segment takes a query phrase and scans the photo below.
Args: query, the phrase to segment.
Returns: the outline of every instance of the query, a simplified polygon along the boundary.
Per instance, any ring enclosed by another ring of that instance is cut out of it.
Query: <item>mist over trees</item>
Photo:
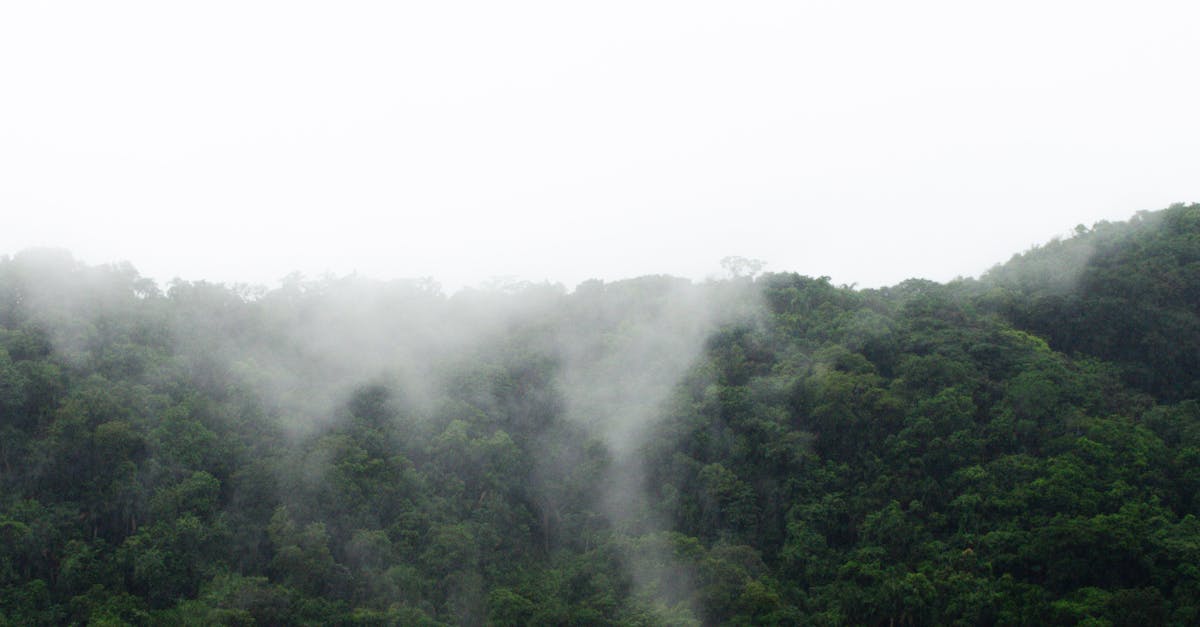
[[[761,261],[729,257],[730,279],[697,283],[663,276],[562,287],[521,283],[446,295],[432,282],[290,277],[274,290],[182,281],[159,287],[127,265],[88,267],[61,251],[28,251],[0,259],[0,625],[74,624],[609,625],[826,624],[1200,624],[1200,205],[1176,205],[1120,223],[1100,223],[1021,254],[980,277],[943,284],[914,279],[885,289],[858,290],[791,273],[762,273]]]

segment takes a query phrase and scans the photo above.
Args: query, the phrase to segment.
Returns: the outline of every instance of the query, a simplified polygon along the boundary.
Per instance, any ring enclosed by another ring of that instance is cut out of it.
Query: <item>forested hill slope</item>
[[[1128,383],[1169,401],[1200,396],[1200,205],[1176,205],[1159,212],[1141,212],[1127,223],[1098,223],[1092,228],[1077,227],[1075,236],[1031,250],[988,272],[983,283],[996,290],[986,301],[1018,326],[1045,337],[1057,351],[1090,355],[1119,364]]]
[[[1018,256],[979,279],[942,285],[917,279],[881,290],[855,290],[791,273],[696,284],[666,277],[583,284],[570,294],[554,286],[519,285],[447,296],[428,281],[289,280],[273,291],[181,281],[161,289],[128,266],[86,267],[62,253],[32,251],[0,260],[0,624],[661,625],[1200,624],[1200,406],[1197,401],[1197,205],[1141,214],[1127,224],[1103,224]]]

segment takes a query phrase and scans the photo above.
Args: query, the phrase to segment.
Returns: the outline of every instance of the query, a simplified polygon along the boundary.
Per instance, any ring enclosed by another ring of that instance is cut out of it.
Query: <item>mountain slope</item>
[[[1099,223],[1090,229],[1079,227],[1074,237],[1031,250],[988,272],[981,283],[996,290],[986,301],[1018,326],[1047,338],[1055,349],[1070,353],[1082,353],[1120,364],[1126,381],[1166,401],[1200,397],[1200,205],[1176,205],[1158,212],[1141,212],[1127,223]]]
[[[128,266],[87,267],[60,253],[31,252],[0,260],[0,624],[962,624],[1196,624],[1200,617],[1200,411],[1195,392],[1197,216],[1196,205],[1143,214],[1127,224],[1102,225],[1016,257],[980,279],[942,285],[916,279],[885,289],[856,291],[819,279],[784,273],[700,284],[664,277],[582,285],[574,292],[532,285],[446,296],[426,282],[296,279],[267,292],[179,281],[161,291]]]

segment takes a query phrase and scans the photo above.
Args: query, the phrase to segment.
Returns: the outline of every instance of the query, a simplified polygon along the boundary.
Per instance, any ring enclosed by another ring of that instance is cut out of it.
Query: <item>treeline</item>
[[[779,273],[698,284],[661,277],[582,285],[573,292],[537,284],[445,296],[431,283],[290,279],[272,291],[177,281],[163,291],[127,266],[86,267],[62,253],[28,252],[0,260],[0,624],[678,625],[1198,624],[1200,613],[1200,205],[1179,205],[1118,224],[1103,223],[1025,253],[979,278],[943,284],[914,280],[876,291],[837,287],[827,279]]]

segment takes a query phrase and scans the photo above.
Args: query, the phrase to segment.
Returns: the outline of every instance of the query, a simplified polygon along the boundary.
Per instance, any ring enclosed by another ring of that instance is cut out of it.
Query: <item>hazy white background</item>
[[[875,286],[917,276],[940,280],[970,275],[1071,227],[1200,198],[1200,3],[1192,2],[607,2],[6,2],[0,5],[0,254],[43,245],[66,247],[88,263],[130,259],[146,276],[270,283],[295,269],[313,275],[356,271],[380,278],[432,276],[451,289],[501,275],[566,283],[664,272],[697,278],[719,273],[718,259],[733,254],[764,259],[769,267]]]

